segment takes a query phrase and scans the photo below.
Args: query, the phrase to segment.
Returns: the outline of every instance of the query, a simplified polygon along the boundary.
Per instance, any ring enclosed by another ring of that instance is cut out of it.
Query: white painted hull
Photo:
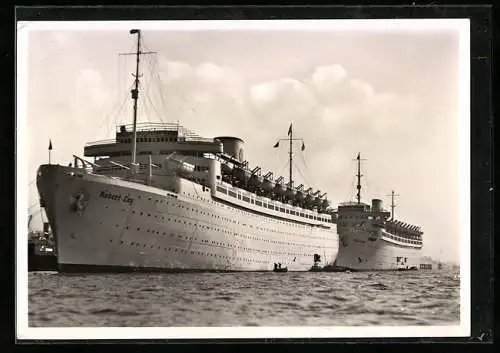
[[[418,269],[420,264],[421,248],[405,246],[395,241],[391,241],[390,234],[382,231],[379,236],[375,237],[368,231],[362,230],[351,229],[342,232],[340,235],[339,250],[335,265],[353,270],[365,271],[380,270],[403,270]],[[369,240],[370,235],[375,240]]]
[[[60,272],[79,271],[177,270],[262,271],[273,270],[274,263],[280,263],[291,271],[308,271],[313,264],[314,253],[321,255],[321,265],[331,264],[337,257],[339,243],[335,224],[329,229],[280,220],[231,207],[209,197],[205,198],[196,196],[203,192],[199,185],[189,193],[177,195],[154,187],[88,174],[78,177],[68,175],[69,168],[54,166],[42,166],[38,178],[38,189],[46,205],[47,214],[56,240],[59,268]],[[80,191],[85,195],[82,209],[75,211],[75,197]],[[120,199],[108,198],[111,194],[127,196]],[[99,197],[104,190],[108,197]],[[127,199],[134,199],[131,203],[123,202]]]

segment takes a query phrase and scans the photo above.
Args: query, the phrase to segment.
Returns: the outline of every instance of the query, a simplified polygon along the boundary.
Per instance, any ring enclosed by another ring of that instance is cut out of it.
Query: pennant
[[[358,153],[357,160],[360,160],[360,153]]]
[[[288,136],[290,136],[292,133],[292,124],[291,122],[288,132]]]
[[[48,150],[52,150],[52,143],[50,139],[49,140],[49,145]]]
[[[277,148],[279,147],[279,141],[272,147]]]
[[[304,141],[302,144],[301,151],[304,151],[305,150],[305,146]]]

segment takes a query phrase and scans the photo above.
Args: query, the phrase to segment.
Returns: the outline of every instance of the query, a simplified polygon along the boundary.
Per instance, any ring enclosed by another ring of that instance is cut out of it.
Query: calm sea
[[[29,326],[35,326],[220,326],[279,326],[392,325],[455,325],[459,323],[459,290],[460,284],[459,271],[435,271],[354,273],[212,273],[190,274],[129,274],[65,275],[49,272],[33,272],[29,274]]]

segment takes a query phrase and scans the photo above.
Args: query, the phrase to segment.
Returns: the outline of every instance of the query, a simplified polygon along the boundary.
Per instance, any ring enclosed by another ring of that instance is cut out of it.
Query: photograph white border
[[[290,20],[236,21],[230,20],[212,21],[55,21],[17,22],[16,51],[16,162],[16,205],[17,209],[16,246],[16,339],[46,339],[57,340],[80,339],[132,339],[261,338],[367,338],[390,337],[464,337],[470,335],[470,117],[470,23],[468,19],[380,19],[376,20]],[[315,327],[309,326],[287,327],[53,327],[28,327],[28,285],[27,248],[28,190],[27,89],[28,33],[34,30],[90,30],[128,30],[132,28],[140,28],[144,30],[244,30],[280,31],[293,30],[332,30],[339,29],[353,31],[422,31],[444,29],[457,30],[460,36],[459,43],[459,131],[458,148],[460,155],[459,163],[460,225],[460,324],[456,326],[425,326]]]

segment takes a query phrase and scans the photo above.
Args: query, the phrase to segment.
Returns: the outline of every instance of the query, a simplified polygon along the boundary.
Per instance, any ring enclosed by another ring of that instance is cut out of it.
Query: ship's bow
[[[59,165],[44,164],[38,168],[36,182],[37,188],[40,198],[40,204],[45,210],[52,232],[55,241],[56,249],[58,246],[58,234],[56,206],[56,196],[57,190],[60,186],[62,173],[68,172],[67,170],[73,168],[67,167],[63,167]]]

